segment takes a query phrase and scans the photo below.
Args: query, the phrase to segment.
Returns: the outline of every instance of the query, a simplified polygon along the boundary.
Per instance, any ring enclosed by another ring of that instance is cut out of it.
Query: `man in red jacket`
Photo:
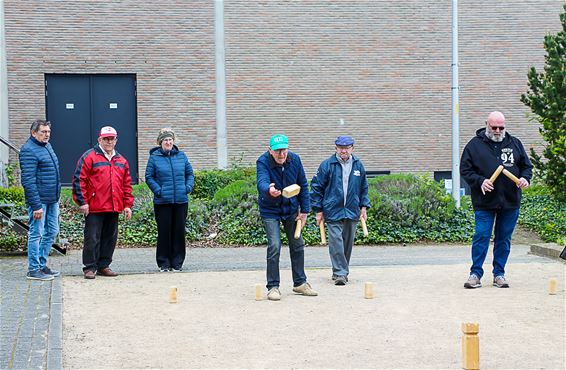
[[[111,270],[110,266],[118,235],[118,216],[123,211],[126,219],[130,220],[132,213],[131,209],[134,199],[132,192],[130,172],[128,161],[114,149],[117,142],[117,132],[113,127],[105,126],[100,131],[97,145],[85,152],[79,160],[73,178],[73,197],[85,219],[83,258],[83,270],[85,279],[94,279],[96,274],[115,278],[118,274]]]

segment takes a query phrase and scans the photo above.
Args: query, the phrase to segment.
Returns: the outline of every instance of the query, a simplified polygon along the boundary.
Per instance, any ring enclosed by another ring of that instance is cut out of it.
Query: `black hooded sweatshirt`
[[[532,176],[532,170],[533,166],[520,140],[512,136],[507,131],[502,142],[494,142],[485,135],[486,127],[476,131],[476,136],[469,141],[462,153],[460,165],[460,173],[462,177],[469,185],[471,189],[471,196],[474,210],[486,210],[515,209],[520,207],[521,199],[521,191],[514,182],[501,173],[494,183],[494,190],[484,195],[481,190],[481,185],[485,179],[489,179],[496,169],[500,165],[519,178],[523,177],[530,183]]]

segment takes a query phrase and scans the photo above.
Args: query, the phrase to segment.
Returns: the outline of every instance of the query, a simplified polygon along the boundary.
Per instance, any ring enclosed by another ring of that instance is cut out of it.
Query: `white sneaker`
[[[293,288],[293,292],[303,295],[308,296],[317,296],[318,294],[317,292],[313,290],[309,283],[306,282],[301,285]]]
[[[268,292],[267,296],[268,300],[277,301],[278,301],[281,299],[281,295],[278,287],[272,287]]]

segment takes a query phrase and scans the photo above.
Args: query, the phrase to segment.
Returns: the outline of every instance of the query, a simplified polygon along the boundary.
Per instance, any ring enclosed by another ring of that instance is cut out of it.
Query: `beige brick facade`
[[[231,162],[250,164],[265,150],[270,134],[281,132],[290,136],[291,148],[301,155],[310,178],[320,161],[333,152],[333,138],[344,133],[355,136],[358,151],[368,170],[390,170],[394,172],[429,172],[451,169],[451,0],[284,1],[224,0],[226,64],[228,153]],[[187,151],[196,170],[216,167],[214,0],[37,1],[5,0],[5,17],[11,140],[20,146],[27,137],[30,120],[45,115],[44,73],[132,73],[137,75],[137,94],[139,169],[143,178],[148,149],[154,145],[158,128],[171,125],[178,133],[180,147]],[[527,122],[526,108],[518,99],[527,90],[526,77],[529,66],[541,67],[544,60],[543,38],[546,33],[559,31],[562,0],[527,0],[487,1],[460,1],[460,98],[461,146],[467,142],[491,110],[501,110],[507,115],[509,131],[522,139],[527,148],[540,142],[537,125]]]

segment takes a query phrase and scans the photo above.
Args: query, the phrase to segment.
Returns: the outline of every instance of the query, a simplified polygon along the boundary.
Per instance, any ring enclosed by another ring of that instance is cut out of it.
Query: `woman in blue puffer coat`
[[[192,167],[185,153],[179,150],[175,143],[175,134],[171,128],[165,128],[160,131],[157,139],[158,147],[151,149],[146,169],[145,180],[154,195],[154,207],[158,233],[156,256],[157,264],[161,272],[172,271],[181,271],[185,256],[185,224],[188,206],[188,193],[192,192],[194,184],[194,176]]]

